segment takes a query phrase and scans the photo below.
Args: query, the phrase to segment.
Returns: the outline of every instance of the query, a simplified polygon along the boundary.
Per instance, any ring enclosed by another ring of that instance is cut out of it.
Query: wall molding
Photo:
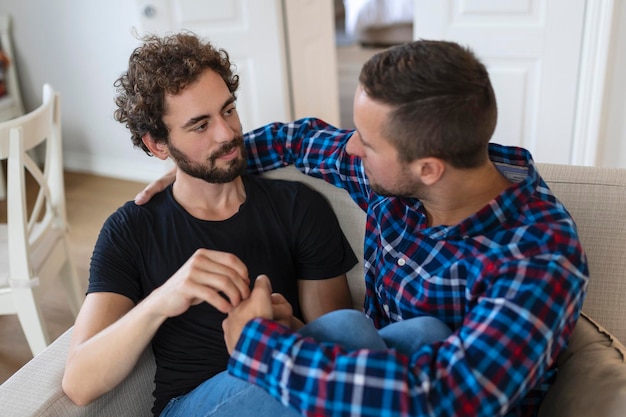
[[[133,157],[127,159],[123,158],[106,157],[85,153],[71,152],[64,149],[64,168],[69,171],[78,172],[131,181],[135,181],[149,183],[159,178],[169,170],[173,165],[169,160],[165,161],[160,160],[154,157],[150,158],[142,154],[137,154]]]

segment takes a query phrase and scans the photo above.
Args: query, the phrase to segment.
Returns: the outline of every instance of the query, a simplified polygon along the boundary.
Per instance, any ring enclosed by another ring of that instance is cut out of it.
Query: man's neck
[[[175,199],[188,213],[194,217],[202,220],[219,221],[229,219],[238,212],[240,207],[246,201],[246,193],[242,178],[238,177],[232,182],[220,184],[210,183],[200,179],[192,177],[178,170],[176,176],[176,180],[173,186],[173,195]]]
[[[446,225],[450,226],[458,224],[478,211],[488,204],[506,189],[512,185],[496,168],[492,163],[488,163],[478,168],[469,170],[449,169],[442,180],[422,202],[427,213],[430,226]]]

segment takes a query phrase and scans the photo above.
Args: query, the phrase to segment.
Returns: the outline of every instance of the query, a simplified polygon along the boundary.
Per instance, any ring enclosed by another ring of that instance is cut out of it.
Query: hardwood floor
[[[68,223],[70,224],[70,241],[73,260],[80,276],[87,286],[89,264],[93,247],[102,224],[110,214],[126,201],[133,199],[137,192],[144,188],[145,184],[86,174],[67,172],[65,178]],[[16,316],[0,316],[0,384],[11,375],[32,358],[32,356]],[[41,303],[51,341],[55,339],[73,324],[74,319],[68,307],[64,292],[59,282],[43,282],[40,288]],[[0,203],[0,222],[6,222],[6,200]]]

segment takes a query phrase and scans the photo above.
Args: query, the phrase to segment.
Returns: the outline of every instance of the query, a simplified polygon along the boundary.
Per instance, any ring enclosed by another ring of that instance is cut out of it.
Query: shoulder
[[[142,205],[137,205],[133,200],[128,201],[109,216],[104,225],[105,228],[115,228],[132,226],[142,224],[151,223],[154,218],[165,211],[173,210],[172,199],[168,196],[169,192],[169,188],[156,194],[146,203]]]
[[[505,231],[505,235],[509,241],[509,245],[513,245],[522,253],[533,259],[538,259],[544,262],[548,260],[569,259],[569,263],[579,269],[584,270],[586,263],[582,246],[575,221],[562,203],[553,197],[546,198],[546,195],[536,193],[524,202],[519,201],[518,211],[509,216],[507,224],[511,227]]]

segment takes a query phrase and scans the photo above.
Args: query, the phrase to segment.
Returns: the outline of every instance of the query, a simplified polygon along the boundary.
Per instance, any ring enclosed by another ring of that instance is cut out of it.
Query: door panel
[[[451,0],[415,0],[415,15],[414,38],[451,40],[470,47],[487,66],[493,83],[499,105],[499,122],[492,141],[499,143],[522,146],[530,150],[538,162],[571,163],[573,150],[573,131],[576,102],[578,73],[582,41],[585,0]]]
[[[280,0],[137,0],[140,13],[143,33],[163,34],[184,29],[189,30],[210,41],[217,47],[225,49],[236,66],[236,70],[240,77],[237,105],[244,131],[278,120],[285,121],[292,119],[284,37],[282,8]]]

